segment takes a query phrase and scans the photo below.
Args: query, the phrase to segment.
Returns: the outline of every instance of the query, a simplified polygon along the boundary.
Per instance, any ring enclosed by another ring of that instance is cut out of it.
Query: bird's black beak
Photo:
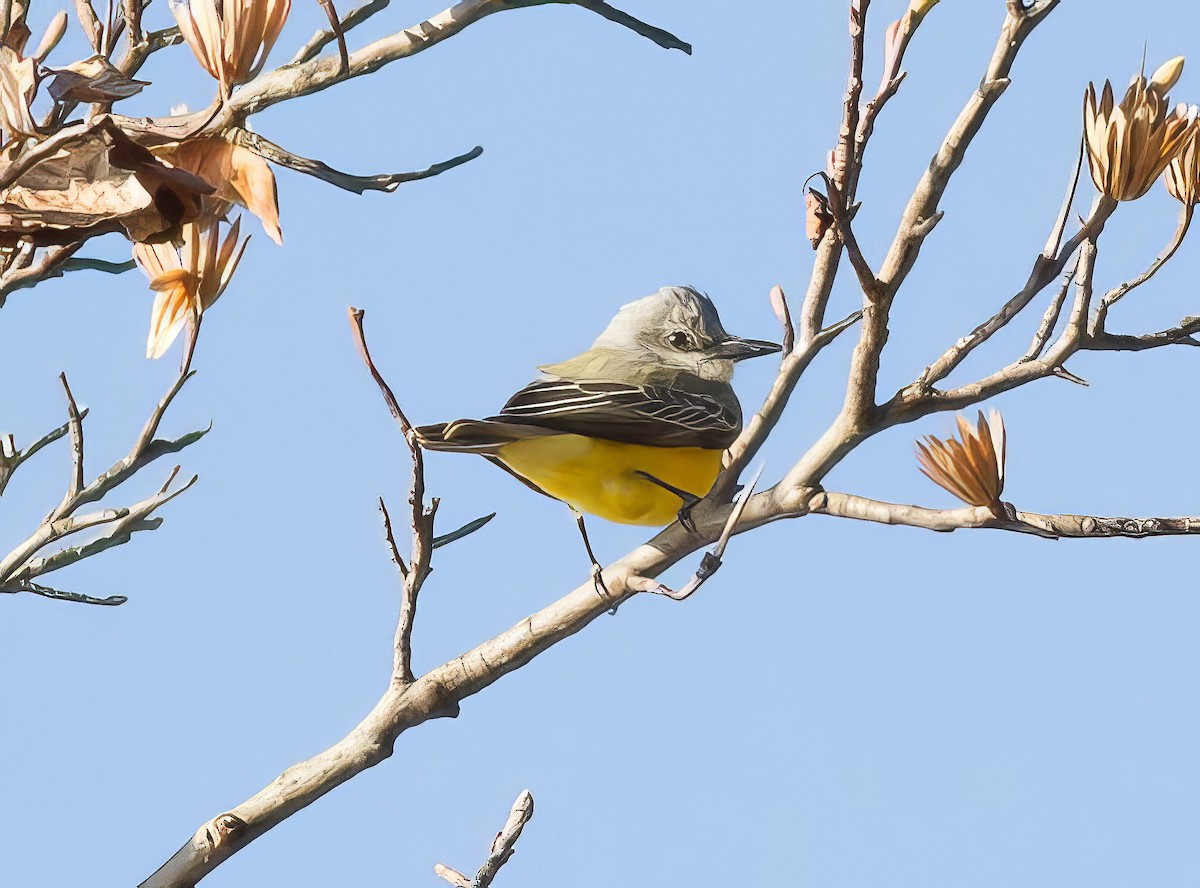
[[[780,352],[783,348],[779,344],[762,340],[747,339],[731,336],[713,346],[712,352],[717,357],[734,361],[738,361]]]

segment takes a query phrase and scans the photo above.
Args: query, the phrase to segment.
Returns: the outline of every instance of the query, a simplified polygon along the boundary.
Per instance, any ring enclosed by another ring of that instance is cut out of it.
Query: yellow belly
[[[635,473],[641,470],[673,486],[701,497],[709,491],[721,468],[722,449],[668,448],[617,442],[570,434],[561,434],[517,441],[500,447],[497,456],[505,465],[550,495],[567,503],[577,510],[619,523],[653,526],[662,526],[673,522],[682,503],[681,498]]]

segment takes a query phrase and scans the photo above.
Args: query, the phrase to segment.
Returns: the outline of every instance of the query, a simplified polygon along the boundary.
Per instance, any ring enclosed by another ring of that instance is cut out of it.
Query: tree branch
[[[64,376],[62,382],[67,397],[69,418],[65,426],[47,435],[19,457],[0,458],[0,476],[6,463],[10,467],[5,482],[18,465],[43,446],[69,434],[72,442],[72,469],[64,497],[31,534],[0,560],[0,589],[7,591],[29,591],[48,597],[92,603],[96,601],[76,593],[49,594],[37,591],[30,582],[33,578],[62,568],[129,541],[134,532],[157,529],[162,519],[150,517],[157,509],[192,486],[196,477],[172,492],[169,488],[178,471],[177,466],[158,493],[131,506],[106,509],[74,518],[81,506],[98,501],[131,478],[144,467],[163,456],[183,449],[201,438],[208,430],[199,430],[170,441],[154,437],[168,407],[191,376],[190,363],[195,340],[192,335],[179,373],[167,393],[155,407],[141,434],[126,456],[89,483],[84,483],[84,442],[81,422],[87,411],[78,408]],[[62,549],[48,556],[38,557],[42,550],[82,531],[105,525],[106,530],[100,537],[86,544]],[[8,449],[15,452],[10,436]],[[106,604],[122,603],[103,599]]]
[[[1104,333],[1104,329],[1109,309],[1133,290],[1149,281],[1165,264],[1171,260],[1182,244],[1190,227],[1195,206],[1188,204],[1181,208],[1179,221],[1171,241],[1146,270],[1136,277],[1109,291],[1102,299],[1092,319],[1089,329],[1093,334],[1098,336]]]
[[[413,428],[399,404],[392,390],[372,360],[363,329],[364,310],[349,308],[348,313],[357,350],[379,389],[393,417],[397,421],[411,457],[413,472],[409,501],[411,509],[412,547],[408,566],[400,560],[391,528],[390,518],[381,498],[389,544],[402,574],[402,591],[400,612],[394,646],[393,683],[408,685],[415,679],[412,670],[412,635],[419,592],[430,572],[434,538],[434,523],[439,501],[436,497],[427,508],[424,503],[425,487],[423,453]]]
[[[314,35],[297,53],[288,64],[293,65],[300,64],[315,58],[327,46],[337,40],[337,34],[331,29],[317,31]],[[372,0],[362,6],[352,10],[340,21],[341,29],[344,34],[366,21],[389,5],[390,0]]]
[[[0,435],[0,495],[2,495],[9,481],[18,468],[46,446],[66,436],[72,425],[72,419],[57,428],[47,433],[23,450],[17,448],[13,434]],[[87,416],[87,407],[79,411],[79,421]]]
[[[473,880],[456,870],[443,864],[434,865],[434,873],[459,888],[489,888],[501,868],[511,857],[515,850],[515,845],[521,834],[526,823],[531,819],[534,809],[534,801],[529,791],[525,790],[517,798],[504,825],[493,841],[489,855]]]
[[[299,63],[285,65],[259,77],[239,90],[205,123],[209,110],[180,117],[150,119],[113,116],[126,132],[167,139],[177,138],[179,132],[189,132],[198,127],[201,133],[218,133],[233,125],[240,125],[247,117],[281,102],[312,94],[353,78],[373,73],[388,64],[429,49],[492,14],[513,9],[553,4],[580,6],[631,29],[661,45],[690,52],[690,46],[667,32],[648,25],[604,3],[591,0],[462,0],[448,9],[416,25],[372,42],[350,54],[346,69],[338,59],[320,57]]]
[[[951,510],[941,510],[884,502],[850,494],[820,491],[810,503],[812,513],[873,522],[922,528],[939,532],[983,528],[1004,530],[1051,538],[1095,539],[1116,537],[1139,538],[1154,536],[1200,534],[1200,517],[1137,518],[1084,516],[1067,514],[1045,514],[1020,511],[1005,502],[1007,516],[1002,519],[995,516],[988,507],[968,507]]]
[[[468,152],[433,165],[420,171],[360,176],[341,172],[320,161],[308,159],[295,154],[260,135],[241,128],[234,128],[229,136],[231,143],[245,147],[264,158],[275,163],[322,180],[345,190],[361,194],[368,190],[392,192],[402,183],[434,177],[480,156],[483,152],[482,146],[477,146]]]

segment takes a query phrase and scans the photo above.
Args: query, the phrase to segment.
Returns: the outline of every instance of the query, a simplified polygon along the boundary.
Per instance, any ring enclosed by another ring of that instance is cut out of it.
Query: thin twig
[[[340,73],[344,75],[349,73],[349,54],[344,31],[338,14],[332,0],[318,0],[326,14],[330,24],[330,30],[334,33],[338,47],[338,53],[340,65]]]
[[[0,495],[2,495],[9,481],[18,468],[46,446],[67,435],[72,425],[72,419],[47,433],[27,447],[18,450],[12,435],[0,436]],[[79,413],[80,421],[87,416],[89,409],[83,408]]]
[[[1027,307],[1039,293],[1062,273],[1067,263],[1084,242],[1100,233],[1117,206],[1117,202],[1105,197],[1098,200],[1085,223],[1056,256],[1048,260],[1042,253],[1036,258],[1025,286],[1005,303],[999,311],[949,348],[935,361],[925,368],[913,385],[917,391],[925,390],[945,378],[969,356],[972,351],[1003,328]]]
[[[292,65],[304,63],[316,57],[328,45],[338,39],[338,34],[332,29],[318,30],[314,35],[296,54],[288,64]],[[367,3],[350,11],[340,22],[340,29],[343,35],[389,6],[390,0],[372,0]]]
[[[325,181],[345,190],[361,194],[368,190],[393,192],[400,184],[436,176],[479,157],[484,151],[480,145],[465,153],[418,171],[360,176],[341,172],[320,161],[301,157],[274,143],[259,134],[240,128],[234,128],[227,136],[232,143],[245,147],[266,159],[278,164]]]
[[[1065,514],[1044,514],[1017,510],[1003,502],[1005,517],[999,518],[987,507],[968,507],[951,510],[942,510],[885,502],[850,494],[821,491],[811,500],[811,513],[896,525],[901,525],[942,532],[964,529],[999,529],[1053,539],[1064,538],[1092,539],[1117,537],[1138,538],[1156,536],[1200,534],[1200,517],[1138,518],[1088,516]]]
[[[63,511],[77,499],[84,485],[84,446],[82,422],[82,416],[70,389],[65,372],[59,376],[67,401],[72,454],[72,472],[66,496],[59,510],[54,513],[55,518],[67,513]]]
[[[1170,242],[1145,271],[1136,277],[1109,291],[1102,299],[1091,322],[1090,329],[1093,334],[1102,334],[1109,309],[1133,290],[1149,281],[1168,262],[1172,259],[1182,244],[1189,230],[1193,218],[1194,206],[1188,203],[1182,207],[1178,224]]]
[[[1062,309],[1078,269],[1078,262],[1065,277],[1062,285],[1047,308],[1036,332],[1027,351],[1021,360],[1026,361],[1033,360],[1041,355],[1050,339],[1061,315]]]
[[[403,578],[400,612],[394,644],[393,681],[409,685],[414,679],[412,668],[412,635],[420,589],[429,572],[434,538],[434,523],[439,501],[435,497],[428,508],[424,505],[425,487],[423,453],[412,426],[399,404],[393,391],[376,366],[370,354],[363,327],[364,310],[351,307],[348,311],[352,331],[359,354],[377,385],[393,417],[397,422],[410,453],[413,469],[409,500],[411,508],[412,546],[408,567],[395,555]],[[391,523],[385,509],[384,514],[391,545],[395,548],[394,537],[390,536]]]
[[[489,855],[473,880],[456,870],[443,864],[437,864],[434,868],[435,874],[459,888],[490,888],[501,867],[510,859],[515,850],[515,845],[526,825],[533,815],[534,803],[531,793],[526,789],[517,798],[504,825],[493,841]]]

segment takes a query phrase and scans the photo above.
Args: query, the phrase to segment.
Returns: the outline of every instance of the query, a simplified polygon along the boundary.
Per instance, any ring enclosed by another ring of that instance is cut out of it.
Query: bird
[[[741,432],[743,411],[731,384],[735,362],[782,351],[780,344],[728,334],[710,297],[689,286],[670,286],[623,306],[589,349],[562,362],[539,366],[542,376],[517,391],[496,415],[416,427],[416,440],[427,450],[480,454],[538,492],[566,503],[575,515],[596,575],[600,567],[586,535],[584,513],[625,525],[662,526],[678,519],[691,531],[690,508],[709,491],[721,470],[723,454]]]

